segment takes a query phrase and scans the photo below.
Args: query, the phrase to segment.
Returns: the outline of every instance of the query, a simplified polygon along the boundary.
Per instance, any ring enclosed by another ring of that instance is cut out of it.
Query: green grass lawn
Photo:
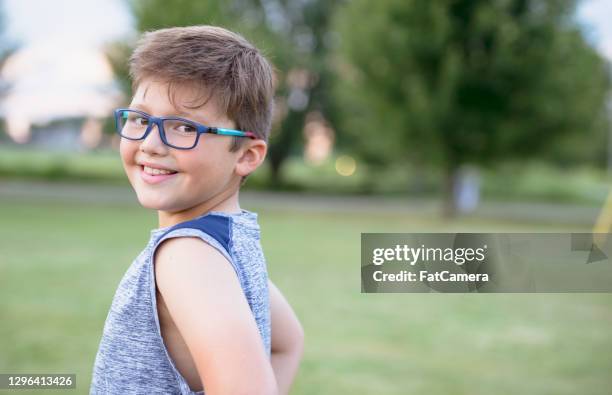
[[[271,279],[281,288],[299,316],[306,332],[306,351],[292,394],[608,394],[612,384],[612,294],[494,294],[472,295],[431,294],[360,294],[360,232],[491,231],[587,231],[591,229],[531,223],[503,223],[468,218],[451,222],[419,216],[359,213],[345,214],[281,212],[246,207],[259,212],[263,243]],[[69,393],[87,394],[94,359],[110,302],[120,278],[148,239],[150,229],[156,227],[155,215],[132,205],[40,203],[2,199],[0,209],[0,372],[47,373],[77,373],[77,390]]]

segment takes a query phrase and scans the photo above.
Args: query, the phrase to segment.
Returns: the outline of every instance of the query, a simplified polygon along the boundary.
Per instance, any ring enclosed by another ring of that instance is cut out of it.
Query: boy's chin
[[[173,204],[169,203],[170,202],[165,201],[149,196],[137,194],[138,201],[144,208],[161,211],[166,211],[170,212],[177,211]]]

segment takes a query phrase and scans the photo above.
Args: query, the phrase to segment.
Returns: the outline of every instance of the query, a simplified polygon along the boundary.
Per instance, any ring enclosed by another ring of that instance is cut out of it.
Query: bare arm
[[[279,394],[283,395],[288,394],[293,381],[297,373],[300,361],[303,353],[304,337],[304,333],[301,325],[291,307],[278,288],[269,280],[270,301],[271,311],[271,330],[272,334],[271,345],[271,359],[272,365],[278,386]]]
[[[279,394],[271,364],[267,357],[257,326],[233,268],[226,258],[211,246],[197,238],[176,238],[165,241],[156,252],[155,269],[158,287],[170,314],[191,353],[207,395],[246,395],[257,394],[266,395]]]

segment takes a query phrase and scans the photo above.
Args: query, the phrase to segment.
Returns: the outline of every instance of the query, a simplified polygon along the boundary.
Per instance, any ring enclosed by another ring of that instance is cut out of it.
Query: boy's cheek
[[[135,165],[135,148],[136,144],[133,144],[133,142],[122,139],[119,149],[121,159],[125,174],[132,185],[134,182],[133,166]]]
[[[134,162],[134,153],[135,151],[132,142],[125,140],[127,139],[122,139],[119,147],[120,155],[122,162],[124,166],[135,163]]]

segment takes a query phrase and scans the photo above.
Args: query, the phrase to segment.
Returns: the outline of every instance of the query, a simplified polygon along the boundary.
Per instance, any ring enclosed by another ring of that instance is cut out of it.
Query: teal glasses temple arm
[[[243,137],[249,137],[254,138],[256,137],[254,133],[250,132],[245,132],[229,129],[211,127],[210,129],[209,127],[209,132],[222,135],[238,136]]]

